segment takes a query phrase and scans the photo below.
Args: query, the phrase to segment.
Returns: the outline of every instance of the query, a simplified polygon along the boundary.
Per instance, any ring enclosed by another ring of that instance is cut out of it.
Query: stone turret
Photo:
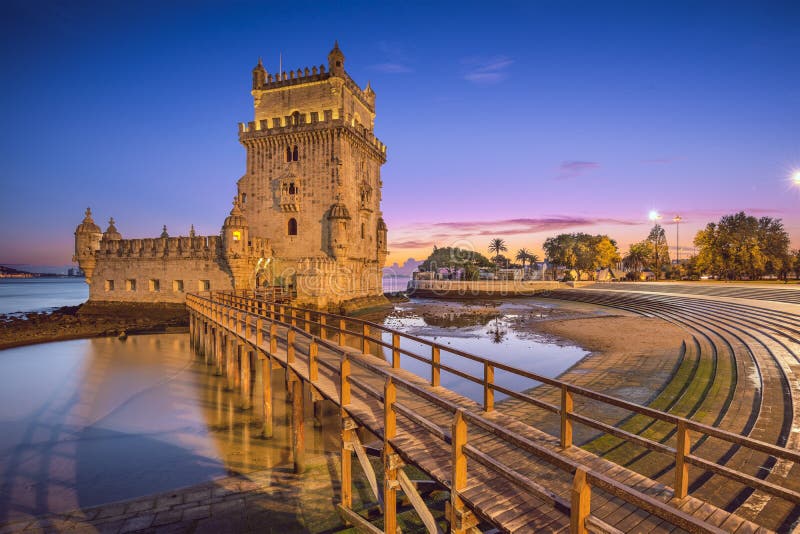
[[[387,237],[388,229],[383,218],[379,217],[377,224],[377,247],[378,255],[384,257],[388,254],[387,245]]]
[[[109,225],[102,237],[102,241],[119,241],[123,238],[115,226],[113,217],[109,219]]]
[[[96,265],[96,258],[95,253],[99,248],[100,241],[103,235],[100,227],[96,225],[92,218],[90,208],[87,207],[83,221],[78,225],[74,233],[75,237],[75,252],[73,257],[73,261],[78,263],[80,268],[85,274],[86,283],[90,284],[92,275]]]
[[[233,207],[229,216],[225,219],[222,229],[222,240],[223,254],[234,277],[234,288],[243,289],[251,287],[251,275],[249,251],[249,226],[247,220],[242,211],[238,198],[234,198]]]
[[[345,71],[344,67],[345,57],[338,45],[338,41],[336,40],[333,48],[328,55],[329,73],[334,76],[345,77]]]
[[[267,72],[263,65],[261,58],[259,56],[258,63],[252,72],[252,86],[253,90],[260,89],[266,84]]]
[[[348,249],[348,239],[347,235],[348,229],[348,223],[352,219],[346,206],[339,201],[331,206],[327,218],[329,222],[329,242],[330,254],[336,259],[343,259],[347,257]]]

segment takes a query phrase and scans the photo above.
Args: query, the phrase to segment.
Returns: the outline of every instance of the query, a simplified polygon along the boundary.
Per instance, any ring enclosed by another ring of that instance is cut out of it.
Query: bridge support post
[[[233,367],[232,371],[233,379],[233,389],[235,390],[241,388],[241,362],[243,350],[244,347],[238,339],[234,339],[233,362]]]
[[[341,503],[343,507],[348,509],[352,507],[352,468],[353,434],[355,426],[347,414],[346,409],[351,400],[349,379],[350,371],[350,361],[346,356],[341,359],[340,370],[340,412],[342,435],[341,458]]]
[[[261,361],[262,375],[262,398],[264,414],[264,419],[262,431],[263,438],[271,438],[273,435],[273,416],[272,393],[272,358],[264,353]]]
[[[293,392],[292,397],[292,437],[294,465],[294,469],[295,473],[302,473],[305,469],[305,443],[304,420],[304,404],[303,383],[301,378],[296,376],[292,372],[291,384]]]
[[[477,524],[476,517],[466,507],[458,493],[467,485],[467,460],[462,448],[467,444],[467,427],[462,411],[458,410],[455,414],[451,435],[452,439],[452,463],[453,469],[450,500],[446,506],[446,516],[450,524],[450,532],[456,534],[464,534],[470,528]]]
[[[247,345],[241,345],[241,407],[244,411],[250,409],[251,405],[251,353]]]
[[[571,491],[570,534],[589,534],[585,524],[590,512],[591,487],[586,480],[586,471],[579,467],[575,474]]]
[[[222,358],[222,353],[224,345],[223,342],[225,334],[223,332],[222,328],[219,329],[219,334],[216,339],[216,343],[213,362],[215,367],[214,371],[215,375],[222,375],[222,368],[221,364]]]
[[[401,463],[389,440],[396,436],[396,415],[393,404],[396,400],[396,388],[390,376],[386,381],[384,389],[384,440],[383,449],[384,485],[383,491],[384,511],[384,532],[395,534],[397,530],[397,490],[399,486],[397,473]]]
[[[225,368],[226,382],[228,390],[234,390],[234,364],[235,350],[236,346],[233,338],[230,335],[227,343]]]

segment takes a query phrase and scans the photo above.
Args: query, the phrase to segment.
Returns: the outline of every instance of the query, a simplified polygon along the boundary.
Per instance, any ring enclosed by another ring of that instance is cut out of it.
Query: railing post
[[[362,326],[361,347],[361,352],[364,354],[368,354],[369,348],[368,336],[370,335],[370,328],[365,322]]]
[[[459,409],[455,413],[451,434],[452,440],[452,483],[448,519],[450,523],[450,532],[460,534],[466,532],[468,526],[465,522],[466,508],[459,494],[467,485],[467,459],[462,449],[467,443],[467,426],[463,415],[463,411]]]
[[[396,387],[393,383],[392,378],[388,377],[385,383],[384,392],[384,439],[383,452],[384,474],[384,532],[393,534],[397,532],[396,497],[398,483],[397,478],[396,456],[390,442],[396,435],[396,417],[394,406],[396,399]]]
[[[256,346],[259,347],[263,344],[263,320],[261,316],[258,316],[256,320]]]
[[[397,333],[392,333],[392,368],[396,369],[400,369],[400,335]]]
[[[493,411],[494,405],[494,391],[492,387],[494,384],[494,366],[490,364],[488,360],[484,360],[484,409],[487,413]]]
[[[322,340],[327,340],[327,335],[326,322],[327,318],[324,314],[320,313],[319,318],[320,329],[319,336]]]
[[[674,490],[674,497],[680,499],[686,497],[688,493],[688,464],[685,460],[685,457],[690,454],[691,448],[691,439],[685,421],[679,420],[677,424],[676,457],[676,474]]]
[[[346,333],[345,335],[346,327],[346,319],[340,319],[339,322],[338,344],[342,346],[346,346]]]
[[[295,359],[295,346],[294,346],[296,334],[293,329],[289,329],[287,333],[287,364],[293,363]]]
[[[440,385],[440,349],[437,345],[432,347],[431,368],[431,385],[435,387]]]
[[[305,311],[304,314],[304,329],[307,333],[311,333],[310,311]]]
[[[318,364],[317,360],[318,352],[318,345],[316,340],[312,339],[309,345],[309,365],[308,369],[309,373],[309,380],[313,385],[318,379]]]
[[[351,364],[349,358],[345,354],[341,360],[340,369],[340,404],[343,408],[351,403],[351,387],[349,382],[349,378],[351,370]]]
[[[580,467],[576,469],[571,490],[570,525],[570,534],[587,534],[586,520],[590,514],[591,488],[586,479],[586,471]]]
[[[567,388],[566,384],[562,384],[561,389],[560,430],[560,446],[564,449],[571,447],[573,436],[572,422],[569,417],[573,410],[573,398],[572,394]]]
[[[294,310],[291,311],[291,326],[296,326],[297,324],[297,310],[292,309]]]

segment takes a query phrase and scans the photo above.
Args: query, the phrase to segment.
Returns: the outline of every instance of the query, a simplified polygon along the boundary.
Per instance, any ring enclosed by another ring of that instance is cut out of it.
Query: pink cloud
[[[599,168],[600,166],[599,162],[583,161],[563,161],[559,167],[559,173],[555,179],[563,180],[576,178],[592,170]]]

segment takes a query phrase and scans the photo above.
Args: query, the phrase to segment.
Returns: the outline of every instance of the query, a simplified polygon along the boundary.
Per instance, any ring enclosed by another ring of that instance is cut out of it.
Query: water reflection
[[[284,373],[273,371],[274,411],[274,438],[267,440],[260,437],[263,421],[261,365],[254,366],[252,410],[240,410],[241,394],[228,391],[223,377],[213,375],[213,370],[192,355],[186,333],[145,336],[130,336],[125,342],[112,337],[45,344],[0,351],[0,522],[20,517],[96,505],[200,483],[232,473],[246,473],[290,464],[291,459]],[[336,450],[335,434],[327,438],[308,427],[308,451]],[[308,420],[313,416],[313,404],[307,403]],[[320,418],[330,416],[330,409],[317,413]]]
[[[549,312],[537,302],[518,300],[512,306],[502,303],[464,304],[453,301],[432,304],[427,299],[415,299],[398,307],[386,316],[371,318],[393,329],[435,342],[445,347],[440,353],[441,363],[479,379],[483,378],[483,365],[448,352],[447,348],[463,351],[549,377],[556,377],[583,358],[588,353],[579,347],[558,345],[519,326],[518,317]],[[479,402],[483,399],[483,386],[452,373],[441,371],[441,385]],[[511,390],[522,391],[535,387],[541,383],[501,370],[495,370],[495,383]],[[401,356],[401,367],[427,379],[431,375],[431,365],[408,356]],[[401,337],[401,347],[430,361],[432,349],[428,345]],[[384,357],[391,362],[392,354],[390,349],[383,349]],[[383,333],[383,341],[391,343],[391,334]],[[499,402],[507,396],[498,393],[494,399]]]

